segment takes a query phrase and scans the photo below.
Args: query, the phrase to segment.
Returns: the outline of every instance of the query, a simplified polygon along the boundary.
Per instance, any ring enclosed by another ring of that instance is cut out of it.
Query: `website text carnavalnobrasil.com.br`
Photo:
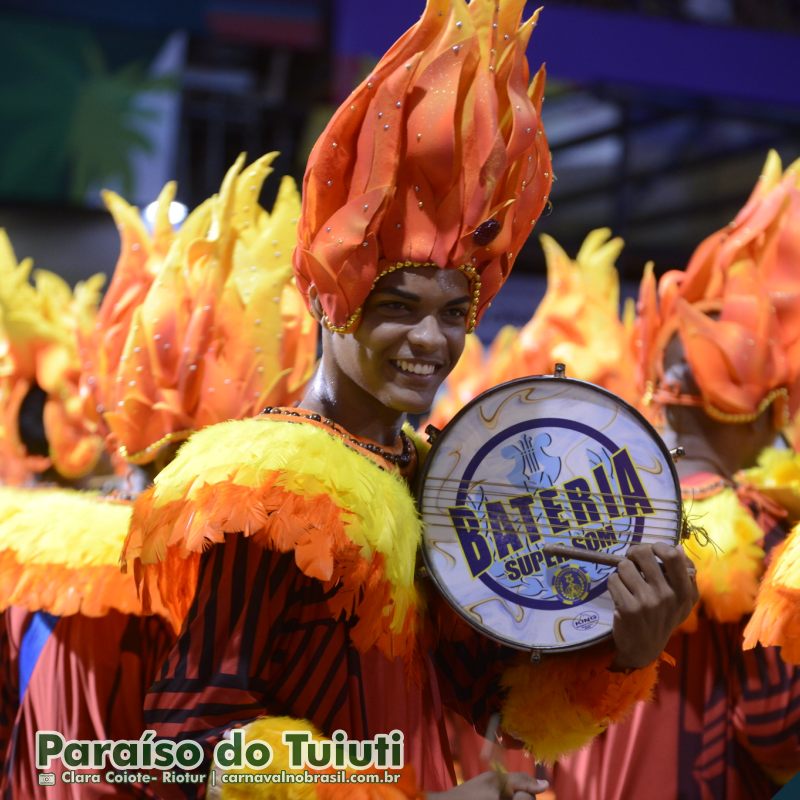
[[[280,746],[258,739],[247,739],[243,730],[238,729],[216,744],[210,766],[205,760],[205,754],[199,743],[190,740],[178,741],[156,739],[154,730],[147,730],[137,740],[68,740],[57,731],[38,731],[36,735],[36,760],[40,785],[95,783],[134,784],[169,783],[320,783],[397,783],[404,764],[404,742],[402,732],[397,730],[365,740],[349,740],[342,730],[335,731],[330,739],[315,738],[307,731],[282,731],[281,740],[286,755],[273,765],[274,748]]]

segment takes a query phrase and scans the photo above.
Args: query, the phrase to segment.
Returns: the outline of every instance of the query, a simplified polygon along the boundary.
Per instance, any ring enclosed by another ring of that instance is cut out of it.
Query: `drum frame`
[[[417,505],[424,520],[422,504],[426,480],[435,456],[447,438],[448,431],[473,408],[500,390],[511,389],[529,384],[533,381],[556,381],[577,384],[604,395],[625,408],[651,437],[661,452],[668,467],[676,492],[675,496],[678,509],[682,506],[679,478],[674,463],[674,456],[651,423],[634,406],[607,389],[587,381],[567,377],[564,364],[556,364],[553,375],[532,375],[504,382],[488,389],[468,402],[442,430],[433,429],[429,434],[431,447],[417,475],[414,489]],[[471,628],[502,645],[531,654],[532,660],[538,660],[542,653],[570,652],[594,646],[608,640],[612,635],[612,630],[588,641],[555,646],[531,647],[498,635],[493,635],[476,625],[454,599],[446,587],[441,585],[430,559],[428,541],[423,541],[422,551],[426,572],[437,590],[444,596],[451,608],[469,624]],[[675,545],[681,540],[681,513],[679,513],[675,533]]]

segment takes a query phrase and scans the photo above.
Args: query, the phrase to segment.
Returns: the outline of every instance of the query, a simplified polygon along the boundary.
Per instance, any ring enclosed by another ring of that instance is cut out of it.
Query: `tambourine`
[[[498,385],[472,400],[442,431],[436,432],[421,474],[417,498],[424,524],[424,557],[429,575],[459,614],[482,633],[503,644],[528,651],[566,651],[588,646],[610,635],[613,621],[613,603],[606,584],[616,565],[634,543],[678,543],[682,528],[682,508],[679,482],[670,451],[646,419],[622,399],[595,385],[564,377],[563,365],[557,365],[555,375],[524,378]]]

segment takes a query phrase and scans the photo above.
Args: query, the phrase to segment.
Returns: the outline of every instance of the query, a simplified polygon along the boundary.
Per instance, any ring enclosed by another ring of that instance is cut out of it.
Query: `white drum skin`
[[[679,482],[669,451],[653,428],[635,409],[613,394],[591,384],[562,377],[537,376],[500,384],[472,401],[436,437],[422,471],[418,500],[424,524],[424,555],[428,572],[450,603],[471,625],[500,643],[527,651],[565,651],[588,646],[610,635],[613,619],[613,602],[605,586],[615,568],[542,553],[544,543],[557,543],[592,551],[623,555],[633,543],[678,543],[682,516]]]

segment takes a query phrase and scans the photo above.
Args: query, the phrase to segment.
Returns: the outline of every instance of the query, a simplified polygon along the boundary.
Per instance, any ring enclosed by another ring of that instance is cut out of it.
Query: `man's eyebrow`
[[[381,295],[390,294],[411,301],[420,301],[422,298],[417,294],[395,287],[386,287],[375,290],[376,294]],[[446,306],[453,306],[471,302],[471,298],[468,294],[459,298],[454,299],[447,302]]]
[[[384,287],[376,290],[376,294],[390,294],[409,300],[418,301],[422,298],[418,295],[395,287]]]

